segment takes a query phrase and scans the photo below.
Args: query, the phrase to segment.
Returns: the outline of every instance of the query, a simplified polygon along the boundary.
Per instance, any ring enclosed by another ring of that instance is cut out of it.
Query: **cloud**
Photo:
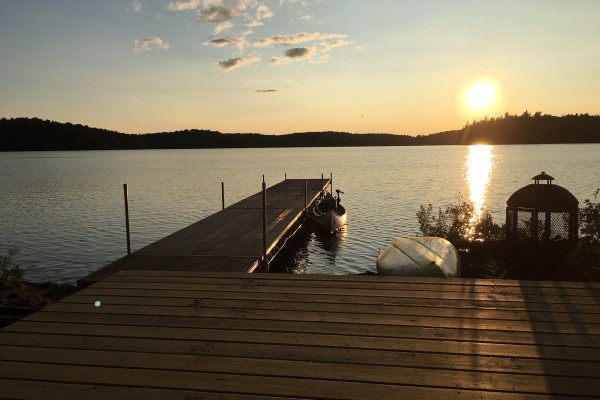
[[[130,11],[135,12],[141,12],[142,6],[141,2],[138,0],[136,0],[132,2],[129,8]]]
[[[194,10],[198,8],[201,4],[201,0],[184,0],[182,1],[178,1],[172,2],[167,5],[167,9],[173,11],[177,11]]]
[[[220,23],[241,15],[246,8],[245,2],[241,0],[237,0],[232,2],[228,2],[213,0],[204,0],[204,9],[196,14],[199,21],[210,23]]]
[[[270,61],[270,63],[278,65],[287,64],[292,61],[303,61],[312,59],[316,54],[316,46],[307,48],[301,47],[289,49],[284,52],[284,57],[273,57]]]
[[[225,21],[216,25],[214,30],[214,34],[217,35],[224,31],[229,29],[233,27],[235,25],[231,22],[229,21]]]
[[[274,15],[272,11],[266,5],[262,4],[257,7],[256,8],[256,19],[259,20],[265,19],[269,19]]]
[[[336,40],[331,42],[326,42],[322,44],[324,47],[328,48],[332,48],[344,46],[351,44],[353,43],[351,41],[341,40]]]
[[[244,26],[250,28],[261,26],[265,25],[261,22],[257,20],[253,20],[245,24]]]
[[[257,92],[255,93],[274,93],[279,91],[276,89],[259,89],[255,91]]]
[[[346,35],[328,33],[330,34],[322,34],[317,32],[313,33],[308,33],[302,32],[297,34],[285,35],[279,35],[268,38],[263,38],[252,43],[254,47],[266,47],[274,45],[285,45],[298,44],[313,41],[319,41],[341,39],[346,38]]]
[[[210,45],[218,47],[222,47],[229,46],[235,47],[241,50],[244,47],[245,41],[244,39],[237,39],[229,37],[224,37],[226,38],[217,38],[209,40],[203,43],[206,45]]]
[[[260,61],[260,57],[252,57],[244,58],[240,57],[223,61],[219,61],[218,64],[220,67],[227,71],[231,71],[244,65],[255,63]]]
[[[134,42],[133,52],[138,53],[138,54],[144,52],[154,49],[160,49],[164,50],[169,49],[170,45],[164,42],[161,38],[157,37],[150,37],[152,38],[136,39]]]
[[[312,15],[307,14],[302,16],[301,15],[300,20],[307,21],[314,19],[315,15],[314,14]]]

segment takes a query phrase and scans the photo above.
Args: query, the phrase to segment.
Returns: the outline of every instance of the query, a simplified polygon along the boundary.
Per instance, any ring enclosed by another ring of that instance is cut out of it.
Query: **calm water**
[[[283,180],[285,172],[289,178],[316,178],[333,173],[335,187],[344,191],[343,201],[349,213],[348,225],[341,234],[333,238],[310,235],[287,262],[297,272],[343,274],[374,270],[375,257],[393,236],[412,235],[418,233],[415,214],[421,204],[432,203],[435,207],[448,205],[460,193],[478,203],[487,205],[497,222],[503,221],[506,199],[517,189],[531,182],[530,178],[544,170],[556,178],[556,183],[568,189],[581,201],[592,196],[595,188],[600,186],[598,167],[600,160],[600,145],[578,145],[471,146],[351,148],[315,148],[119,151],[0,153],[0,252],[13,245],[21,249],[18,262],[34,262],[36,266],[28,275],[29,279],[72,282],[88,273],[113,261],[126,253],[122,183],[129,184],[132,249],[133,251],[221,209],[221,181],[225,181],[226,205],[260,191],[263,173],[269,186]]]

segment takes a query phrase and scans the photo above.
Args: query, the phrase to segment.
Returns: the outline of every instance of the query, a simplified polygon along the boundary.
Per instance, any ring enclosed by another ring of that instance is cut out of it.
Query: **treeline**
[[[323,147],[370,146],[449,145],[486,143],[491,144],[591,143],[600,143],[600,116],[584,114],[568,115],[558,117],[537,112],[532,115],[526,111],[521,115],[506,115],[496,118],[488,118],[465,125],[464,129],[419,136],[399,135],[381,133],[357,134],[342,132],[309,132],[278,135],[266,135],[255,133],[245,133],[225,134],[215,131],[203,130],[189,130],[143,134],[128,134],[80,125],[30,118],[0,119],[0,151],[63,150],[167,149],[180,148],[240,148],[263,147]]]

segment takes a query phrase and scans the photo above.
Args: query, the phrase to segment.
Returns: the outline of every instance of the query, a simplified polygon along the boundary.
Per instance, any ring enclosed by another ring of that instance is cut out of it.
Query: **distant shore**
[[[128,134],[80,125],[30,118],[0,119],[0,151],[102,150],[165,149],[302,147],[395,146],[463,145],[484,144],[496,145],[529,144],[600,143],[600,116],[585,114],[566,115],[561,117],[525,112],[521,115],[506,115],[496,118],[488,118],[465,125],[462,129],[415,136],[384,133],[370,133],[360,134],[344,132],[307,132],[277,135],[267,135],[256,133],[225,133],[207,130],[189,130],[141,134]]]

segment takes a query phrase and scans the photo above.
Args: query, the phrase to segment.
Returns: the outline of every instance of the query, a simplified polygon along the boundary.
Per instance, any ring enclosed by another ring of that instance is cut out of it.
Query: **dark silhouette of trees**
[[[526,111],[520,115],[510,115],[506,113],[501,117],[485,117],[479,121],[467,122],[463,129],[441,132],[429,135],[410,136],[381,133],[355,134],[344,132],[308,132],[279,135],[266,135],[255,133],[224,134],[219,132],[206,130],[187,130],[134,135],[80,125],[30,118],[0,119],[0,151],[57,150],[160,149],[197,148],[302,147],[382,146],[477,144],[481,143],[496,144],[588,143],[600,143],[600,116],[585,114],[566,115],[561,117],[544,114],[537,110],[533,115]]]

